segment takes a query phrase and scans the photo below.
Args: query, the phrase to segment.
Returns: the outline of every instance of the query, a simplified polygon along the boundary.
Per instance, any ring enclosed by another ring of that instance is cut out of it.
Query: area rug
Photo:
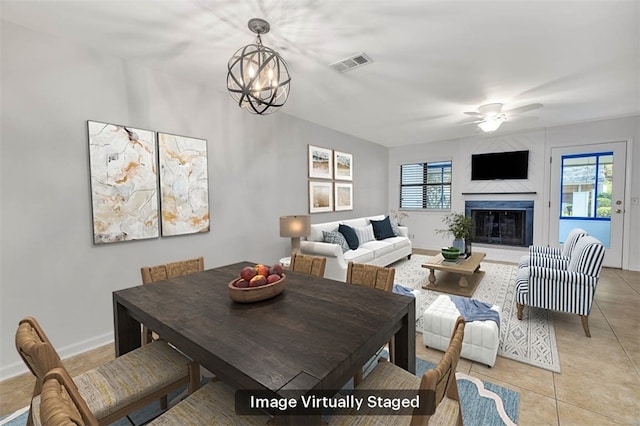
[[[463,416],[463,424],[469,426],[499,426],[506,425],[511,426],[517,424],[519,413],[519,403],[520,397],[519,393],[491,383],[483,381],[463,373],[456,371],[456,375]],[[416,376],[421,378],[425,371],[436,367],[433,363],[416,357]],[[388,358],[387,350],[382,350],[379,355],[374,357],[364,366],[364,377],[374,368],[380,357]],[[352,390],[352,380],[344,388]]]
[[[520,394],[492,383],[482,381],[462,373],[457,372],[456,376],[458,384],[464,424],[468,426],[486,426],[514,425],[518,422]],[[131,423],[125,417],[111,426],[142,425],[161,414],[160,405],[156,402],[137,411],[130,416]],[[21,410],[0,420],[0,426],[22,426],[26,425],[28,406]],[[434,367],[433,363],[420,359],[416,359],[416,376],[421,377],[425,371]],[[365,373],[373,368],[376,359],[369,363]],[[180,390],[172,394],[174,398],[180,394]],[[384,350],[379,356],[388,356]],[[352,386],[351,381],[346,387]]]
[[[522,321],[518,320],[515,297],[515,275],[517,271],[517,265],[486,262],[482,262],[481,268],[485,273],[472,298],[500,306],[501,310],[500,342],[498,355],[559,373],[560,365],[554,326],[551,311],[527,307]],[[442,293],[421,288],[428,283],[429,270],[421,267],[431,256],[413,254],[410,260],[403,260],[390,265],[396,269],[395,284],[416,290],[416,331],[421,333],[423,329],[423,311]]]

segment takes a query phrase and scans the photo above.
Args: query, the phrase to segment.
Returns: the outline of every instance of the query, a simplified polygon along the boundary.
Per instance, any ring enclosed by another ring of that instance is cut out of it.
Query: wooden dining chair
[[[194,273],[204,271],[204,257],[189,259],[153,266],[145,266],[141,268],[142,284],[148,284]],[[142,344],[144,345],[158,339],[160,337],[143,324],[142,329]]]
[[[392,292],[395,275],[395,269],[366,264],[355,263],[350,261],[347,266],[347,270],[346,283],[353,284],[379,289],[388,292]],[[392,337],[389,342],[389,358],[391,362],[395,362],[395,347],[394,338]],[[354,385],[356,385],[362,380],[362,370],[354,376]]]
[[[331,418],[330,425],[365,425],[384,424],[403,425],[454,424],[462,426],[462,412],[455,374],[461,351],[465,325],[463,317],[458,317],[447,349],[437,366],[425,372],[421,378],[414,375],[382,358],[378,364],[355,389],[360,390],[372,390],[379,393],[384,390],[401,391],[406,391],[414,397],[419,394],[420,401],[419,408],[414,409],[411,416],[400,413],[396,415],[389,413],[382,414],[372,411],[381,409],[373,407],[366,407],[358,409],[340,410]]]
[[[109,424],[151,402],[160,399],[162,408],[167,406],[166,394],[187,384],[189,393],[193,392],[199,388],[200,382],[199,366],[178,352],[164,341],[157,341],[128,353],[93,369],[74,377],[75,383],[94,416],[98,419],[100,424]],[[45,375],[54,368],[65,369],[63,362],[37,321],[30,316],[20,321],[15,338],[17,351],[36,379],[27,424],[31,425],[35,417],[39,416],[42,388]]]
[[[324,277],[324,272],[325,272],[327,257],[307,255],[299,253],[292,253],[289,270],[296,272],[300,272],[318,277]]]
[[[193,273],[204,271],[204,257],[199,257],[197,258],[189,259],[153,266],[146,266],[141,268],[141,272],[143,284],[147,284]]]
[[[220,424],[231,425],[265,425],[271,420],[269,416],[263,415],[236,415],[234,408],[234,390],[218,380],[218,382],[210,382],[147,424],[155,426],[174,426]],[[66,370],[56,367],[45,376],[42,390],[39,416],[35,421],[35,425],[54,426],[65,426],[76,425],[97,426],[103,423],[97,419]]]
[[[395,275],[395,268],[389,268],[373,265],[356,263],[349,261],[347,267],[346,283],[361,285],[390,292],[392,292]]]

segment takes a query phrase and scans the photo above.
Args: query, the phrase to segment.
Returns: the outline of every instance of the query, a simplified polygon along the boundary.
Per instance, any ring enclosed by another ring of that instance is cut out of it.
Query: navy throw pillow
[[[346,225],[340,224],[338,230],[344,237],[350,249],[355,250],[359,247],[359,240],[356,234],[354,229],[351,227]]]
[[[377,240],[382,240],[388,238],[394,237],[395,235],[391,226],[389,215],[382,220],[372,220],[370,221],[373,227],[374,235]]]

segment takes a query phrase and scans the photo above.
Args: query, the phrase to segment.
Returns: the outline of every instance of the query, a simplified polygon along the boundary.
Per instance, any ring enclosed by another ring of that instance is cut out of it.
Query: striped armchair
[[[521,257],[519,263],[519,267],[535,266],[556,267],[555,264],[554,259],[558,259],[566,261],[567,265],[578,240],[588,234],[584,229],[576,228],[569,232],[562,248],[546,246],[529,246],[529,254]],[[565,267],[561,269],[566,269],[566,265]],[[550,261],[547,259],[553,259]]]
[[[569,260],[559,259],[546,261],[548,266],[526,266],[519,269],[516,278],[516,291],[517,313],[518,320],[522,319],[524,305],[580,315],[586,336],[591,338],[588,323],[588,318],[594,298],[596,288],[601,269],[605,251],[603,244],[591,235],[579,238]]]

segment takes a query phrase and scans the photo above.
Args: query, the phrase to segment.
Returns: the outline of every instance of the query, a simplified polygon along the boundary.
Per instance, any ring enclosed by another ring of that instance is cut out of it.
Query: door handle
[[[616,209],[615,212],[616,213],[620,214],[621,213],[624,211],[621,209]]]

